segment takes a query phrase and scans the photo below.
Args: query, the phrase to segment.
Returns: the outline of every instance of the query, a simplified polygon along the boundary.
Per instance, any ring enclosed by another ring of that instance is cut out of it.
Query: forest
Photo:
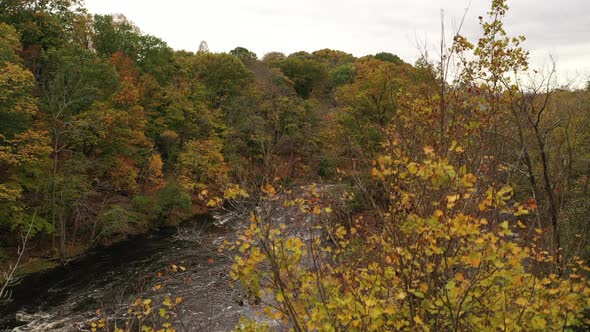
[[[311,52],[256,54],[241,46],[226,53],[213,53],[203,41],[198,52],[174,50],[158,37],[145,34],[122,14],[91,15],[81,0],[0,0],[0,297],[0,309],[19,297],[11,291],[25,275],[62,266],[92,250],[186,222],[217,211],[231,211],[240,216],[234,237],[213,249],[231,259],[224,273],[233,287],[239,287],[260,316],[245,317],[234,323],[237,331],[582,331],[590,328],[590,242],[590,80],[586,86],[558,85],[556,67],[530,68],[525,36],[511,36],[502,23],[509,8],[506,0],[491,0],[488,13],[479,13],[480,38],[469,40],[458,32],[451,41],[441,42],[441,54],[434,60],[426,52],[413,65],[388,51],[360,57],[327,48]],[[83,323],[87,331],[171,331],[194,330],[174,324],[186,297],[130,300],[128,316],[114,318],[103,312]],[[168,269],[187,274],[186,267],[178,264]]]

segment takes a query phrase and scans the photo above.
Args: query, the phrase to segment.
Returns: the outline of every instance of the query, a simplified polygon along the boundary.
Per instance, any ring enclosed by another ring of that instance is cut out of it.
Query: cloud
[[[282,0],[219,0],[206,2],[183,0],[169,0],[163,5],[160,1],[146,0],[86,0],[87,7],[94,13],[108,13],[119,12],[126,15],[144,31],[164,39],[175,49],[197,50],[200,40],[206,40],[213,51],[228,51],[237,46],[249,48],[260,56],[270,51],[289,53],[301,50],[311,51],[323,48],[339,49],[360,56],[385,50],[394,53],[412,63],[420,54],[416,46],[418,35],[421,43],[425,37],[434,47],[440,38],[440,9],[445,9],[447,36],[457,27],[466,7],[470,5],[462,32],[473,41],[480,33],[477,16],[487,13],[490,2],[486,0],[421,0],[403,1],[381,0],[301,0],[297,2]],[[505,26],[510,35],[527,35],[525,47],[531,50],[533,65],[540,63],[551,52],[558,60],[561,68],[569,70],[590,71],[590,39],[590,21],[587,16],[590,11],[590,0],[561,0],[557,3],[553,1],[525,0],[508,1],[511,8],[505,20]]]

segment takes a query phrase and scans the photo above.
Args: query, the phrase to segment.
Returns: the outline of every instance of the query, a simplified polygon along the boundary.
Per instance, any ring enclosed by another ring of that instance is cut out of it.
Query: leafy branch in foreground
[[[584,274],[589,270],[580,259],[568,266],[569,276],[561,278],[555,274],[532,273],[554,260],[550,254],[519,238],[519,231],[527,226],[520,220],[529,212],[526,207],[514,201],[511,187],[481,188],[478,179],[464,167],[452,165],[448,159],[436,155],[431,148],[425,148],[421,160],[413,160],[405,155],[394,140],[391,144],[391,153],[377,159],[373,174],[389,198],[389,204],[373,221],[357,218],[352,227],[330,222],[323,217],[330,209],[323,208],[311,197],[284,201],[285,206],[293,205],[304,213],[305,223],[316,232],[290,232],[289,226],[257,213],[252,215],[249,229],[244,232],[238,247],[240,253],[235,259],[231,274],[265,303],[264,312],[274,319],[281,319],[295,331],[324,331],[428,330],[476,331],[515,330],[540,331],[572,328],[587,323],[583,312],[589,306],[590,285]],[[269,189],[266,199],[276,199],[274,191]],[[539,240],[541,230],[535,229],[535,240]]]
[[[373,110],[361,102],[372,95],[371,89],[340,89],[348,113],[367,111],[369,116],[377,116],[381,110],[396,113],[377,122],[375,140],[367,145],[375,149],[365,160],[374,159],[370,178],[354,183],[371,201],[371,206],[354,214],[352,223],[343,218],[331,218],[316,188],[296,199],[286,198],[271,187],[265,188],[266,198],[263,207],[277,201],[300,212],[294,222],[284,221],[260,207],[251,215],[249,227],[236,244],[238,252],[230,274],[264,303],[263,310],[270,318],[281,320],[293,331],[377,331],[381,330],[440,331],[522,331],[573,330],[590,325],[588,317],[590,284],[587,278],[589,269],[572,249],[565,255],[560,240],[559,208],[552,207],[558,192],[557,181],[549,176],[548,150],[549,134],[560,122],[541,131],[540,123],[551,119],[541,115],[550,97],[549,82],[544,93],[528,92],[518,76],[528,69],[528,53],[521,48],[524,37],[509,38],[501,22],[508,8],[505,0],[494,0],[485,19],[479,18],[483,33],[476,46],[456,34],[451,50],[459,73],[439,95],[401,88],[396,92],[379,87],[377,96],[387,92],[398,101]],[[542,170],[545,196],[536,201],[539,186],[536,181],[538,169]],[[516,180],[515,168],[524,169],[524,177]],[[256,324],[243,323],[240,329],[257,329]],[[367,137],[365,128],[356,131],[359,137]],[[379,76],[371,75],[367,82],[378,82]],[[513,156],[515,151],[523,151],[525,156]],[[522,125],[526,119],[533,125],[529,128]],[[522,186],[528,179],[531,189]],[[534,229],[536,215],[539,227]]]

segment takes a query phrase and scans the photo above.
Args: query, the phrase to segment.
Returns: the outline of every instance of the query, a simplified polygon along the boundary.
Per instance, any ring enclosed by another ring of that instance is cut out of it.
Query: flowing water
[[[228,331],[235,327],[240,317],[254,318],[255,309],[231,286],[228,271],[231,261],[226,255],[216,252],[223,240],[233,240],[239,223],[230,214],[216,218],[204,216],[179,228],[168,228],[143,236],[136,237],[108,247],[98,249],[91,253],[57,268],[25,277],[13,290],[13,301],[0,309],[0,331],[90,331],[89,322],[103,316],[115,317],[120,321],[129,320],[128,307],[138,298],[154,298],[154,304],[162,303],[162,299],[181,297],[182,301],[175,310],[172,320],[173,326],[180,331]]]

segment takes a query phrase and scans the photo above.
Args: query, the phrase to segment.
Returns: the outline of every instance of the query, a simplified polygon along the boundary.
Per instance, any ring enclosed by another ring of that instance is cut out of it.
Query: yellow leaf
[[[263,192],[264,192],[268,195],[272,197],[273,196],[276,194],[276,190],[275,189],[272,185],[268,184],[265,184],[263,188]]]
[[[529,211],[522,206],[523,205],[518,205],[517,210],[514,214],[516,217],[521,216],[529,214]]]
[[[335,232],[335,236],[340,239],[342,239],[346,236],[347,232],[344,226],[338,226]]]
[[[314,207],[313,214],[317,215],[321,214],[321,208],[317,205]]]
[[[376,168],[372,168],[371,175],[374,177],[379,177],[380,173]]]
[[[387,305],[387,306],[384,311],[386,314],[393,315],[395,312],[395,307],[392,305]]]
[[[424,283],[421,283],[420,286],[420,290],[425,293],[427,292],[429,288],[428,284]]]
[[[448,195],[447,197],[447,201],[450,203],[452,203],[456,201],[460,198],[460,195]]]
[[[455,274],[455,279],[460,282],[464,281],[465,280],[464,275],[460,272],[459,272]]]
[[[546,326],[547,323],[546,320],[539,316],[534,316],[531,320],[531,327],[537,330],[544,330]]]
[[[413,319],[416,324],[418,325],[422,325],[423,323],[422,319],[417,315],[413,318]]]
[[[455,140],[453,140],[451,145],[448,151],[453,151],[457,145],[457,141]]]
[[[170,298],[165,298],[163,301],[163,305],[168,306],[166,307],[170,307],[172,306],[172,302]]]
[[[487,210],[491,205],[491,200],[489,199],[485,199],[479,203],[478,206],[479,211],[483,212]]]
[[[463,175],[461,182],[462,180],[462,185],[466,187],[473,187],[474,183],[477,181],[477,177],[474,175],[470,173]]]

